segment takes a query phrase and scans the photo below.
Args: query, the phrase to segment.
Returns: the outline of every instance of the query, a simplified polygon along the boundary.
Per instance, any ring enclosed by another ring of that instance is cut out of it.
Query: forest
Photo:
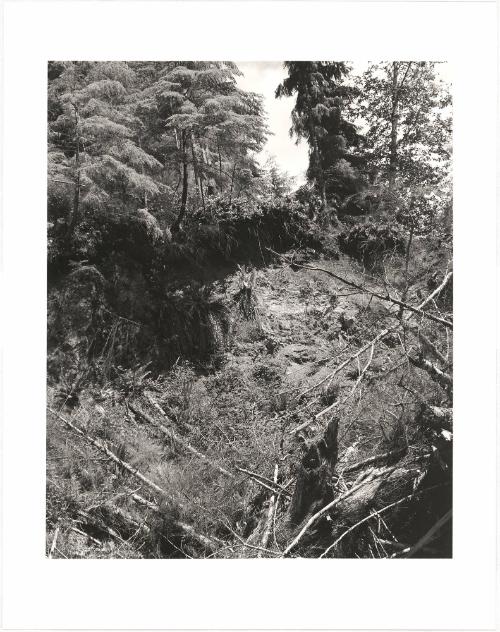
[[[48,64],[47,122],[47,346],[46,555],[50,558],[452,558],[453,382],[452,101],[441,63],[428,61],[349,62],[285,61],[272,99],[291,101],[290,136],[308,148],[303,181],[297,183],[277,156],[263,157],[271,129],[263,95],[242,88],[238,63],[223,61],[53,61]]]

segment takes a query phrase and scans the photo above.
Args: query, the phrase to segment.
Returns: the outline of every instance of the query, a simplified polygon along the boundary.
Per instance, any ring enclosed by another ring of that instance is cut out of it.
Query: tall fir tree
[[[358,144],[357,128],[343,117],[344,100],[351,97],[352,88],[342,83],[350,68],[343,62],[287,62],[283,63],[289,74],[276,89],[276,97],[289,96],[296,96],[295,106],[292,111],[292,125],[290,133],[299,139],[305,139],[309,146],[309,165],[307,173],[308,178],[314,182],[321,199],[322,209],[325,209],[329,200],[336,201],[341,193],[339,182],[349,169],[350,163],[349,148]]]

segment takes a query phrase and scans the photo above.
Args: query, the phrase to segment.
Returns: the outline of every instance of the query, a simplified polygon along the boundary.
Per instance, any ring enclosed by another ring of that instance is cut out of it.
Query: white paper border
[[[495,325],[494,265],[495,261],[496,14],[494,3],[331,3],[319,1],[205,2],[6,2],[4,21],[4,285],[4,354],[3,615],[5,628],[79,629],[232,629],[494,629],[495,567],[495,356],[492,342]],[[455,407],[454,560],[157,560],[48,560],[44,557],[46,269],[45,256],[46,206],[46,64],[48,59],[209,59],[249,60],[306,59],[372,60],[385,59],[446,60],[454,65],[455,283]]]

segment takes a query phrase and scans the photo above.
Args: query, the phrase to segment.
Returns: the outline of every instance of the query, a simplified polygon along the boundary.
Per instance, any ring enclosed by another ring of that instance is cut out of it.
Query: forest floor
[[[54,557],[200,557],[228,557],[278,556],[285,550],[294,532],[284,519],[303,451],[320,439],[333,415],[339,417],[337,473],[341,492],[359,473],[348,474],[349,467],[375,456],[401,450],[398,467],[410,473],[412,486],[426,473],[419,464],[432,453],[432,442],[422,435],[415,421],[422,405],[446,406],[450,403],[441,386],[426,373],[408,363],[409,349],[416,344],[415,332],[398,328],[398,307],[345,285],[322,271],[307,268],[318,267],[365,286],[384,291],[384,283],[399,291],[404,281],[400,259],[386,267],[385,282],[371,276],[349,257],[340,254],[338,260],[320,259],[307,261],[303,267],[292,267],[285,261],[249,272],[242,269],[216,284],[215,290],[230,312],[231,333],[221,347],[217,363],[208,372],[181,360],[167,373],[152,378],[145,367],[134,373],[126,393],[115,385],[85,389],[72,409],[57,397],[57,388],[49,387],[48,408],[56,412],[48,415],[47,458],[47,550]],[[431,273],[445,268],[445,256],[437,252],[416,257],[407,301],[416,306],[429,292],[427,285]],[[402,549],[394,535],[379,522],[377,536],[369,546],[371,556],[390,557]],[[452,366],[452,341],[450,335],[423,321],[421,326]],[[160,493],[65,425],[66,419],[161,489]],[[332,376],[333,371],[387,327],[396,329]],[[274,506],[272,535],[263,541],[263,522]],[[305,554],[318,557],[326,547],[312,544]],[[435,515],[422,516],[422,530],[435,523]],[[236,300],[242,287],[250,288],[245,303]]]

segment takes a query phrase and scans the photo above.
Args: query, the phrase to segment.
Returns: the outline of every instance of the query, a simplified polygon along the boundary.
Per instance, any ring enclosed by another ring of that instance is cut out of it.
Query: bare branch
[[[121,459],[114,453],[105,446],[101,444],[95,439],[65,418],[60,414],[52,409],[48,408],[49,411],[64,423],[68,427],[81,436],[116,463],[140,480],[152,490],[157,493],[166,498],[172,498],[172,496],[158,485],[143,475],[140,471]]]
[[[140,409],[134,404],[129,401],[128,407],[136,414],[152,425],[156,427],[164,434],[184,449],[203,461],[227,477],[234,479],[234,475],[226,469],[210,460],[206,455],[198,451],[186,441],[180,437],[171,429],[158,422],[149,415]],[[167,419],[166,413],[162,409],[150,395],[149,400],[162,415]]]
[[[364,287],[354,282],[348,280],[326,269],[314,266],[310,266],[305,264],[300,264],[290,261],[281,255],[278,255],[285,261],[291,263],[295,266],[305,269],[322,272],[343,283],[364,293],[370,294],[383,301],[387,301],[399,306],[403,310],[411,311],[423,317],[438,323],[448,328],[453,329],[453,323],[449,321],[436,316],[427,312],[422,311],[421,307],[416,307],[398,299],[393,297],[388,293],[385,295],[373,290]],[[269,249],[272,253],[277,254],[273,250]]]

